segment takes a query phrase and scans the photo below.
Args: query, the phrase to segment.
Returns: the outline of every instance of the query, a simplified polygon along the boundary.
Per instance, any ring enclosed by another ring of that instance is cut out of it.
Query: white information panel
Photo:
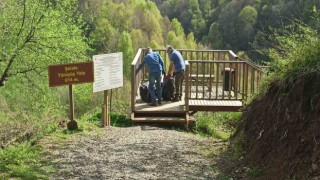
[[[121,87],[123,86],[123,56],[122,52],[118,52],[118,53],[95,55],[93,57],[94,70],[94,74],[95,80],[93,84],[93,92],[97,92],[111,89]]]

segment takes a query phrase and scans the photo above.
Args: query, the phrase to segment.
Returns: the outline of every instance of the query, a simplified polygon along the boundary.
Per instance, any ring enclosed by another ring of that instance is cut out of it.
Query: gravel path
[[[53,145],[47,148],[48,158],[52,159],[54,166],[57,166],[58,172],[51,179],[142,179],[214,179],[218,175],[215,169],[216,159],[204,155],[203,151],[212,147],[216,143],[213,139],[207,138],[201,138],[189,133],[157,127],[145,126],[134,126],[136,127],[121,128],[113,127],[104,129],[103,134],[86,136],[77,136],[71,141],[64,145]]]

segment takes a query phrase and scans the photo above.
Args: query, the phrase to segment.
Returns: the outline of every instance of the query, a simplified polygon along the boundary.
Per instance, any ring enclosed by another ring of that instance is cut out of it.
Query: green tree
[[[222,38],[222,33],[221,35],[220,30],[219,23],[215,22],[210,26],[210,28],[208,36],[209,43],[210,43],[212,48],[217,49],[223,49]]]
[[[190,49],[196,49],[197,47],[197,46],[194,35],[192,32],[188,34],[187,37],[187,41],[186,39],[187,43],[187,47],[185,48]]]
[[[201,37],[205,34],[202,33],[205,31],[206,25],[205,21],[202,17],[202,14],[199,5],[198,0],[189,0],[189,7],[188,11],[191,15],[191,22],[190,30],[186,32],[189,33],[189,31],[195,32],[193,33],[197,36],[195,37]],[[190,20],[188,21],[189,23],[190,21]]]
[[[0,2],[0,82],[1,86],[0,91],[0,105],[4,102],[6,111],[0,111],[0,133],[1,145],[7,145],[11,143],[15,143],[16,138],[24,141],[46,132],[53,127],[57,127],[58,121],[66,118],[66,107],[68,103],[68,92],[66,87],[49,88],[48,83],[48,65],[54,64],[69,63],[88,60],[88,55],[91,51],[87,44],[88,40],[85,37],[80,28],[83,27],[82,19],[76,11],[77,6],[76,1],[71,0],[61,1],[17,0],[8,0]],[[81,107],[85,107],[84,101],[91,98],[80,97]],[[8,82],[4,86],[4,79]],[[74,101],[78,101],[77,96]]]
[[[174,33],[175,31],[176,36],[183,36],[185,35],[184,32],[183,28],[181,24],[178,20],[179,19],[174,18],[172,21],[172,26]]]
[[[85,42],[85,40],[79,27],[81,24],[81,20],[75,11],[75,2],[70,0],[58,2],[29,0],[27,1],[7,0],[5,5],[0,7],[0,42],[1,46],[0,63],[0,87],[4,85],[5,81],[18,74],[24,74],[33,72],[41,76],[46,75],[47,64],[72,62],[73,61],[82,61],[87,59],[86,54],[88,47]],[[74,23],[75,19],[79,24]]]
[[[236,27],[238,34],[237,38],[239,43],[238,46],[239,49],[248,49],[250,41],[251,43],[254,38],[255,34],[254,28],[255,30],[255,22],[256,24],[258,14],[255,8],[251,6],[245,6],[241,11],[238,16],[238,20],[236,23]]]
[[[97,54],[111,52],[118,47],[118,40],[120,35],[118,31],[111,25],[108,19],[102,17],[98,17],[100,18],[97,18],[96,27],[92,34],[90,35],[93,41],[93,47],[95,50]]]
[[[133,58],[133,46],[131,38],[131,36],[128,32],[124,31],[125,32],[122,32],[120,40],[120,51],[123,52],[123,64],[124,62],[123,72],[125,73],[124,75],[128,78],[129,78],[131,74],[130,65]]]

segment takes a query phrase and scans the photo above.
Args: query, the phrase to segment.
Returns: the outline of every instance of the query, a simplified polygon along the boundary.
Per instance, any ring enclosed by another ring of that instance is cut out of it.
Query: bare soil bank
[[[246,150],[244,157],[240,162],[240,166],[249,167],[260,168],[264,172],[258,179],[320,179],[320,79],[319,75],[316,74],[294,80],[288,80],[284,82],[277,82],[272,85],[265,96],[253,102],[245,109],[243,118],[234,139],[239,139],[244,138]]]

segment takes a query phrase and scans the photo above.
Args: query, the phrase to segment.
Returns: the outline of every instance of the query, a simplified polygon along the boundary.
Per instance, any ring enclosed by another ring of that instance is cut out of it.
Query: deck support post
[[[186,112],[185,118],[186,122],[185,126],[187,127],[185,128],[189,131],[190,130],[189,117],[189,112]]]

